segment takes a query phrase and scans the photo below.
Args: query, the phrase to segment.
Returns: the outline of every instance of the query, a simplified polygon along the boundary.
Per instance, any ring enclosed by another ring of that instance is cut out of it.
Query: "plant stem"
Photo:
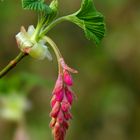
[[[59,18],[55,20],[46,27],[45,30],[42,31],[41,36],[43,36],[50,30],[55,26],[60,23],[66,20],[67,20],[67,19],[69,15],[68,16],[64,16]]]
[[[58,64],[59,73],[61,73],[62,69],[61,70],[60,60],[62,57],[62,56],[57,46],[52,39],[47,36],[44,36],[43,40],[44,38],[47,42],[48,43],[49,43],[53,50],[57,58]]]
[[[0,72],[0,78],[1,78],[6,75],[9,71],[15,67],[17,63],[19,63],[26,55],[27,57],[27,54],[22,52],[21,52],[16,56],[17,57],[10,61],[10,63],[1,71]]]
[[[62,58],[62,56],[57,46],[52,39],[47,36],[44,36],[43,40],[44,38],[51,46],[55,53],[58,60],[61,58]]]

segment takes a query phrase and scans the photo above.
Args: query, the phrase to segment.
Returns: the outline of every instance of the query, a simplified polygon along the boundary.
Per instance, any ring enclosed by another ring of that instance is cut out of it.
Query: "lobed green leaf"
[[[47,13],[51,13],[51,9],[48,5],[44,3],[44,0],[22,0],[22,5],[23,9],[27,10],[31,10],[44,12]]]
[[[103,15],[99,12],[97,11],[93,3],[93,0],[82,0],[82,2],[80,10],[72,15],[72,16],[69,17],[68,20],[76,24],[84,30],[86,37],[90,40],[96,41],[94,42],[97,44],[99,44],[103,37],[104,37],[105,33],[105,24]]]

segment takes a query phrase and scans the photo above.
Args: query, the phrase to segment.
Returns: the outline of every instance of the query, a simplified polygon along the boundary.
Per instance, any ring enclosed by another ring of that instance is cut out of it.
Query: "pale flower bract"
[[[20,32],[16,35],[16,39],[19,47],[21,51],[27,53],[32,57],[36,59],[42,60],[46,58],[46,57],[50,60],[52,60],[52,57],[50,52],[49,51],[47,46],[46,45],[46,41],[42,39],[37,42],[33,39],[32,38],[35,32],[35,29],[33,25],[30,25],[28,28],[28,29],[27,33],[24,27],[21,27],[21,32]]]

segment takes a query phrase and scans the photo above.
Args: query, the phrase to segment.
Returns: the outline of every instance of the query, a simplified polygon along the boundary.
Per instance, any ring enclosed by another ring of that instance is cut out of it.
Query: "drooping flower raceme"
[[[33,25],[30,25],[28,28],[28,29],[27,33],[25,29],[22,25],[21,30],[16,36],[17,43],[21,51],[28,54],[34,58],[41,60],[42,60],[47,57],[50,60],[52,60],[52,57],[49,51],[47,46],[45,45],[46,43],[47,42],[43,39],[41,39],[37,42],[34,38],[34,34],[36,30],[35,29]]]
[[[53,96],[51,102],[52,111],[51,111],[50,115],[52,118],[50,125],[51,129],[52,127],[52,131],[55,140],[64,140],[66,132],[69,126],[69,120],[72,119],[72,116],[70,112],[72,103],[73,101],[74,95],[71,89],[71,87],[73,84],[72,76],[71,76],[70,72],[73,73],[77,73],[77,71],[72,69],[66,65],[63,59],[61,58],[59,61],[60,65],[60,69],[61,69],[59,72],[58,79],[57,79],[55,87],[52,94],[53,94]]]

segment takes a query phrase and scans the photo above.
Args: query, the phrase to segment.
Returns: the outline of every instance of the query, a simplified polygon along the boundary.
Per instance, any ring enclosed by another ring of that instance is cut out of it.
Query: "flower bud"
[[[65,112],[64,115],[65,119],[67,120],[72,119],[72,114],[69,112]]]
[[[64,130],[58,122],[56,122],[55,126],[52,132],[54,136],[54,139],[57,140],[64,140],[64,136],[65,136]]]
[[[63,111],[63,112],[67,112],[70,108],[71,107],[69,103],[68,102],[64,102],[62,101],[61,107]]]
[[[63,86],[63,79],[61,74],[60,74],[57,79],[53,92],[53,94],[57,94],[58,93],[62,90]]]
[[[73,82],[72,78],[69,72],[65,70],[64,71],[64,81],[68,86],[72,86]]]
[[[56,100],[60,102],[61,102],[64,96],[64,91],[63,90],[58,93],[56,93]]]
[[[73,96],[74,96],[72,92],[67,88],[65,88],[65,91],[67,99],[70,104],[72,104],[73,100]]]
[[[60,103],[58,102],[56,102],[50,114],[50,116],[55,118],[55,116],[56,118],[58,114],[60,109]]]
[[[57,100],[56,99],[56,95],[53,95],[52,99],[51,100],[51,105],[52,109],[55,104]]]
[[[61,125],[63,123],[64,119],[64,115],[62,111],[63,110],[60,110],[57,117],[57,123],[58,121]]]
[[[69,126],[68,122],[64,121],[63,122],[63,127],[66,129],[70,128],[69,127]]]
[[[53,118],[52,119],[50,123],[50,128],[53,128],[55,126],[56,120],[57,119]]]

